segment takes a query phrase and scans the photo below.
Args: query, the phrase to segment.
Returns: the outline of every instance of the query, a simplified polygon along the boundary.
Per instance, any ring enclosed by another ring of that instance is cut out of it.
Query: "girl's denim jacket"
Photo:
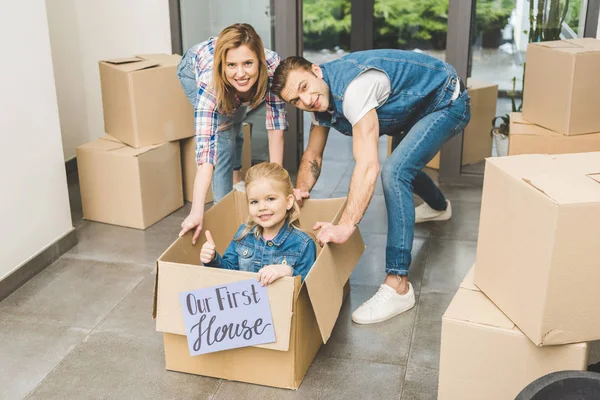
[[[266,265],[277,264],[287,264],[293,269],[293,276],[299,275],[305,279],[316,258],[316,244],[308,234],[293,227],[286,222],[274,239],[265,241],[261,235],[255,236],[255,228],[250,231],[244,238],[238,241],[236,240],[246,228],[245,224],[241,225],[222,257],[217,252],[215,258],[204,266],[253,272],[257,272]]]

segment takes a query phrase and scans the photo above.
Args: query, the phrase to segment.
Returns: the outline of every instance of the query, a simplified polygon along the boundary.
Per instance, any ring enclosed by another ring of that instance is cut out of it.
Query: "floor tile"
[[[397,399],[402,389],[402,377],[404,373],[404,367],[399,366],[341,359],[320,357],[318,354],[298,391],[293,391],[224,381],[217,392],[216,399],[237,399],[241,398],[256,399],[324,399],[331,400],[370,399]]]
[[[438,370],[422,367],[420,367],[409,364],[407,368],[401,400],[433,400],[437,399],[438,375]]]
[[[415,327],[412,338],[410,353],[408,364],[420,367],[426,367],[432,369],[439,369],[439,360],[441,333],[441,318],[453,298],[453,294],[437,293],[426,293],[422,292],[419,297]]]
[[[110,262],[126,262],[143,264],[153,269],[156,259],[176,240],[181,229],[181,223],[189,213],[192,204],[187,202],[184,206],[146,230],[141,230],[89,221],[84,221],[77,231],[79,243],[66,254],[71,257],[99,260]]]
[[[34,321],[24,321],[4,319],[0,316],[0,399],[22,399],[41,382],[48,373],[87,335],[87,331]]]
[[[443,221],[427,222],[418,224],[421,228],[429,233],[431,237],[435,237],[456,240],[467,240],[477,242],[479,223],[480,208],[480,203],[470,202],[454,201],[452,204],[452,218],[447,221]]]
[[[27,400],[100,399],[210,399],[220,384],[220,380],[216,379],[174,372],[165,370],[164,353],[160,336],[155,340],[144,339],[107,332],[91,334],[71,352],[57,367],[35,390]]]
[[[321,348],[320,356],[326,358],[340,358],[403,366],[406,365],[416,312],[415,308],[409,311],[382,323],[369,325],[360,325],[352,322],[351,315],[354,310],[376,293],[378,286],[363,286],[352,284],[350,295],[343,305],[340,315],[328,343]]]
[[[426,292],[439,292],[452,294],[456,292],[466,274],[475,262],[477,246],[476,242],[430,238],[429,242],[427,259],[423,276],[421,291]]]
[[[359,262],[351,276],[351,282],[356,284],[378,286],[383,283],[386,276],[385,269],[385,251],[387,238],[387,234],[364,233],[363,238],[366,248]],[[412,253],[412,262],[409,271],[409,279],[413,286],[414,290],[418,292],[420,289],[429,247],[428,238],[414,237]]]
[[[157,332],[155,328],[156,324],[152,317],[153,297],[155,281],[155,274],[152,272],[147,274],[139,284],[114,308],[94,330],[94,332],[112,332],[121,334],[134,336],[139,338],[148,336],[153,337],[157,336],[161,337],[161,333]]]
[[[92,329],[148,274],[148,269],[140,265],[108,263],[98,261],[71,259],[62,257],[0,303],[0,318],[10,318],[36,323],[41,322],[69,327]]]

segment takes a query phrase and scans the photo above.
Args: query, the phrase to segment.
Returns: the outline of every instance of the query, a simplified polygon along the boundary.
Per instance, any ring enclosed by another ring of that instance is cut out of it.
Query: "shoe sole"
[[[451,215],[449,216],[448,216],[441,215],[436,217],[423,219],[415,219],[415,224],[420,223],[435,221],[445,221],[451,219]]]
[[[365,325],[374,324],[386,321],[398,315],[408,311],[412,309],[416,304],[416,300],[410,307],[403,310],[397,312],[389,316],[375,320],[361,321],[355,320],[353,316],[352,321],[358,324]]]

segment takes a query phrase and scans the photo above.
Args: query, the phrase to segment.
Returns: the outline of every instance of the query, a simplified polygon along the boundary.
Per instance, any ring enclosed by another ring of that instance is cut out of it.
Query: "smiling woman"
[[[285,104],[270,88],[270,81],[281,59],[278,54],[263,47],[262,40],[251,25],[242,23],[232,25],[224,29],[217,38],[213,37],[190,48],[183,57],[178,68],[178,77],[189,100],[195,109],[196,160],[198,165],[194,186],[192,208],[188,217],[182,222],[180,236],[193,229],[192,243],[195,243],[202,229],[205,199],[211,183],[215,204],[241,182],[241,160],[243,140],[241,128],[248,111],[256,108],[264,101],[266,105],[266,128],[268,132],[270,161],[282,165],[283,151],[283,132],[288,126]]]

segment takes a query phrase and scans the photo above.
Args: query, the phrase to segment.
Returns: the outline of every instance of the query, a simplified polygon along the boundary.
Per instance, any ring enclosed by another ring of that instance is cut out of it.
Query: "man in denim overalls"
[[[320,65],[313,64],[301,57],[291,57],[281,62],[274,75],[272,90],[284,100],[303,110],[313,112],[313,117],[308,146],[301,161],[295,193],[298,200],[306,198],[320,175],[323,153],[330,127],[352,137],[355,165],[348,195],[347,205],[338,224],[318,223],[317,241],[322,245],[329,242],[342,243],[348,240],[363,216],[373,195],[380,168],[378,157],[378,138],[382,135],[390,135],[399,143],[380,169],[388,217],[388,232],[386,248],[386,279],[376,294],[353,313],[352,321],[362,324],[378,323],[411,309],[415,303],[414,291],[407,277],[410,264],[415,222],[445,220],[451,217],[450,204],[432,180],[421,170],[438,152],[446,141],[464,128],[470,120],[470,99],[452,66],[431,56],[416,52],[397,50],[370,50],[350,54],[337,60]],[[412,192],[423,198],[424,203],[415,210]]]

